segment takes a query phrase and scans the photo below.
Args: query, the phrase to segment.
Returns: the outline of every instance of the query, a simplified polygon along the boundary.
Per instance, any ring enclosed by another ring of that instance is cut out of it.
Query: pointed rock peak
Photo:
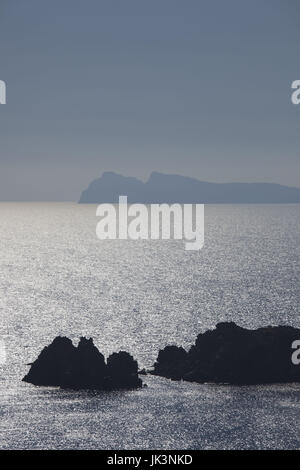
[[[95,346],[92,338],[81,337],[78,345],[78,349],[85,348],[95,348]]]
[[[67,348],[74,347],[72,342],[69,338],[60,336],[57,336],[48,347],[60,348],[64,348],[69,347]]]
[[[52,343],[52,344],[55,343],[72,343],[71,339],[67,338],[69,337],[62,336],[59,336],[55,337]]]

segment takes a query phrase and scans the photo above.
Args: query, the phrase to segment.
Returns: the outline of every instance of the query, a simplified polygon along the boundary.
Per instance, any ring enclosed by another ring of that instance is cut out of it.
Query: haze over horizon
[[[152,171],[193,177],[206,182],[267,182],[300,188],[299,144],[300,106],[291,104],[291,83],[300,78],[298,58],[300,3],[295,0],[255,0],[251,2],[210,0],[153,0],[149,2],[134,0],[121,1],[71,0],[44,2],[33,0],[18,2],[2,0],[0,8],[0,78],[7,84],[7,105],[0,105],[0,201],[77,201],[82,191],[106,170],[146,180]]]

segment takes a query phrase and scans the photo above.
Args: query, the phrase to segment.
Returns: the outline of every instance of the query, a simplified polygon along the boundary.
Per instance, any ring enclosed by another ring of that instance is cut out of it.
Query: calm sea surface
[[[300,205],[243,205],[205,206],[205,246],[200,252],[186,252],[182,241],[99,241],[96,237],[96,206],[67,203],[1,203],[0,209],[0,338],[6,344],[7,362],[0,367],[0,449],[39,449],[127,449],[142,448],[161,449],[300,448],[300,385],[280,385],[253,387],[235,387],[171,382],[162,378],[144,377],[148,387],[137,391],[114,393],[72,392],[49,388],[40,388],[20,382],[29,368],[25,364],[34,360],[42,348],[58,335],[67,335],[76,343],[81,336],[93,337],[96,344],[105,355],[121,349],[131,352],[143,368],[153,364],[159,349],[170,343],[190,347],[197,335],[221,321],[234,321],[244,327],[285,324],[300,327],[299,305],[300,237]]]

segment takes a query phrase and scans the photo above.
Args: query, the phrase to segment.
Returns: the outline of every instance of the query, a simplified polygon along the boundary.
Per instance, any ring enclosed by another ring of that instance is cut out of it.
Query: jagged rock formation
[[[300,340],[300,330],[289,326],[267,327],[254,330],[248,330],[238,326],[233,323],[219,323],[215,329],[198,335],[195,343],[188,352],[176,346],[167,346],[164,350],[160,351],[152,374],[162,376],[176,380],[180,379],[202,383],[207,382],[237,384],[238,385],[275,383],[300,382],[300,365],[293,364],[292,359],[293,350],[292,343],[296,340]]]
[[[129,353],[122,351],[118,353],[113,353],[108,359],[106,364],[104,357],[94,345],[92,339],[81,338],[77,348],[74,346],[71,340],[65,337],[56,337],[53,342],[42,350],[37,359],[31,365],[30,371],[23,379],[23,381],[42,386],[58,386],[62,388],[81,389],[95,389],[102,390],[125,389],[137,388],[142,386],[142,382],[138,377],[138,364]]]

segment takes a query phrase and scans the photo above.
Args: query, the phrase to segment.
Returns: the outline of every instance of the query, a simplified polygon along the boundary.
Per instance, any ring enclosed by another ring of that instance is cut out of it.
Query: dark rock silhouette
[[[164,350],[160,351],[152,374],[162,376],[176,380],[180,379],[202,383],[207,382],[235,384],[239,385],[296,382],[300,382],[300,365],[294,365],[291,360],[293,351],[292,344],[295,340],[300,340],[300,330],[289,326],[267,327],[254,330],[248,330],[238,326],[234,323],[219,323],[215,329],[198,335],[195,343],[188,352],[176,346],[167,346]]]
[[[133,360],[132,356],[128,353],[124,351],[120,351],[119,353],[114,353],[109,356],[107,360],[107,368],[109,380],[114,384],[117,384],[117,388],[134,388],[136,383],[138,371],[138,365],[137,361]]]
[[[33,362],[28,373],[23,379],[23,381],[42,386],[58,386],[62,388],[108,390],[137,388],[142,386],[142,382],[138,377],[138,364],[129,353],[125,352],[113,353],[108,359],[106,364],[104,357],[94,345],[92,339],[81,338],[77,348],[74,346],[71,340],[65,337],[56,337],[51,344],[43,349],[36,361]]]
[[[176,380],[180,380],[185,372],[188,365],[187,363],[188,353],[182,347],[178,347],[174,345],[167,345],[164,349],[159,351],[157,361],[155,364],[155,372],[159,375]]]
[[[104,172],[100,178],[91,182],[88,188],[82,192],[79,203],[119,203],[119,195],[124,195],[128,197],[128,203],[143,203],[147,204],[154,203],[214,203],[212,204],[225,203],[229,204],[236,203],[300,203],[300,188],[290,187],[269,183],[213,183],[201,181],[194,178],[177,175],[162,174],[157,172],[153,172],[145,183],[133,177],[127,177],[111,172]]]

